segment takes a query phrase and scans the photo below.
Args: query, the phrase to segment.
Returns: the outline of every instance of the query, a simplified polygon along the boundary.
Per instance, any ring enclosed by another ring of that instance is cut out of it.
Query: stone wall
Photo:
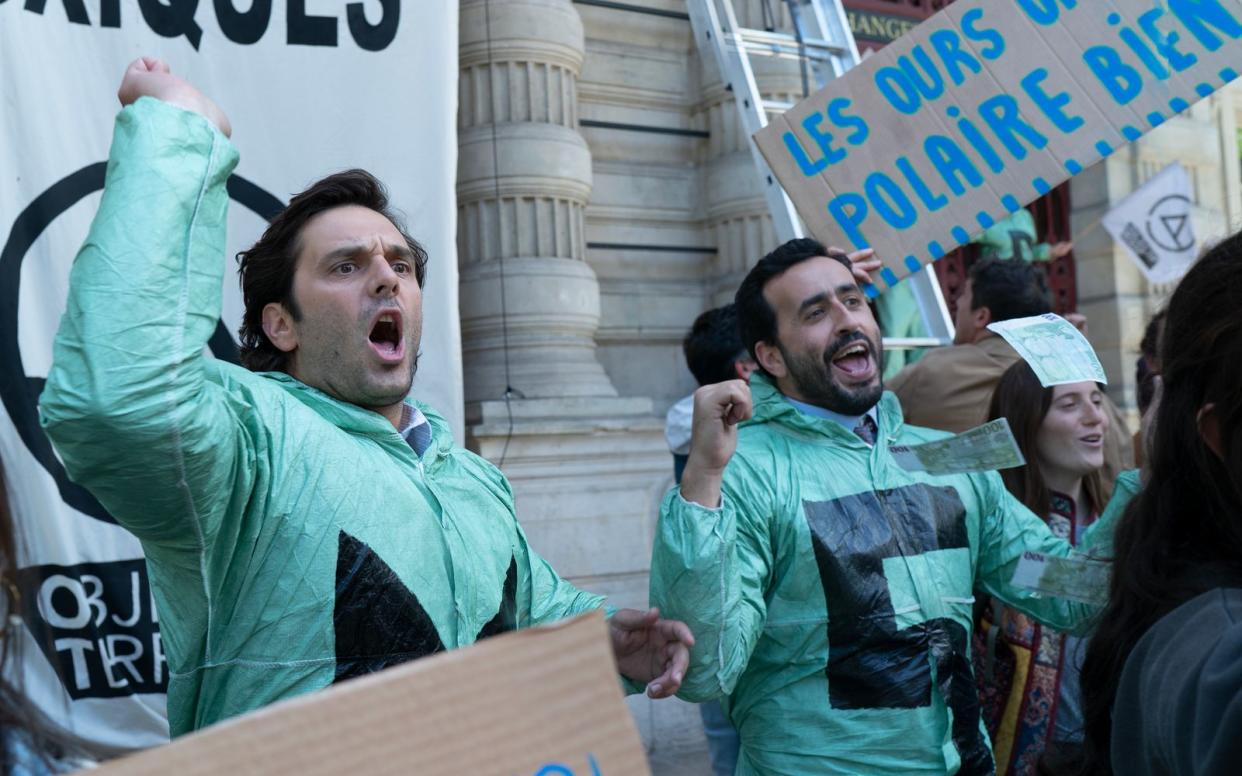
[[[600,283],[588,257],[586,215],[594,184],[593,153],[579,129],[579,83],[585,55],[583,25],[576,6],[566,0],[460,1],[459,163],[458,174],[460,301],[468,445],[503,468],[513,487],[518,514],[532,545],[565,576],[584,587],[610,595],[619,606],[645,606],[653,515],[670,467],[660,421],[646,392],[627,391],[634,398],[621,398],[598,358],[596,339],[601,319]]]

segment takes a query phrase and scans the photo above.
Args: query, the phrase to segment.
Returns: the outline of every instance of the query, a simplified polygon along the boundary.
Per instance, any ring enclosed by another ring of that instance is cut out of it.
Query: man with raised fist
[[[428,406],[407,399],[417,365],[426,254],[394,218],[381,183],[360,169],[329,176],[295,197],[252,248],[239,256],[245,309],[241,332],[243,368],[204,356],[204,349],[220,315],[227,202],[226,181],[238,160],[227,117],[213,102],[157,60],[139,59],[125,72],[102,204],[72,270],[68,305],[55,341],[54,360],[41,402],[42,421],[72,477],[87,487],[118,521],[141,539],[150,569],[170,675],[168,698],[171,732],[177,735],[287,697],[499,633],[602,607],[602,599],[566,584],[529,546],[515,516],[510,485],[494,466],[454,444],[446,422]],[[693,638],[683,624],[659,619],[655,611],[619,610],[610,619],[619,671],[659,698],[677,691]]]
[[[684,619],[696,634],[689,675],[680,694],[690,702],[719,697],[742,739],[737,774],[830,774],[993,773],[988,737],[981,723],[970,654],[973,593],[976,586],[1055,628],[1074,628],[1091,614],[1091,607],[1035,594],[1011,583],[1017,563],[1026,550],[1066,557],[1072,548],[1010,495],[995,472],[935,476],[898,467],[888,448],[943,438],[947,434],[904,425],[898,401],[883,391],[880,333],[847,257],[809,239],[789,241],[762,259],[742,282],[735,299],[744,343],[759,366],[747,383],[735,380],[697,390],[689,457],[679,486],[664,499],[654,547],[650,597],[666,614]]]

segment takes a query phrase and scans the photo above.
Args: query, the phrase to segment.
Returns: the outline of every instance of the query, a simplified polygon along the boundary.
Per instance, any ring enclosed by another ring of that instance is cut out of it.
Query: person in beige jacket
[[[1021,260],[985,259],[974,263],[957,304],[955,319],[956,334],[953,346],[931,349],[923,358],[894,375],[885,385],[898,396],[907,423],[958,433],[982,424],[994,389],[1007,368],[1021,357],[1004,339],[987,329],[990,323],[1051,312],[1052,302],[1041,269]],[[1133,467],[1132,441],[1124,420],[1114,403],[1105,396],[1105,406],[1110,422],[1105,441],[1105,465],[1102,473],[1109,492],[1118,472]]]

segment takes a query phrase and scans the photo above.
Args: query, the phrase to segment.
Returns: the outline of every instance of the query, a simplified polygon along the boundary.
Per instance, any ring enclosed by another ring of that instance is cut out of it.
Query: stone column
[[[460,300],[468,446],[502,467],[512,484],[519,516],[533,547],[551,562],[558,572],[586,589],[612,596],[615,605],[644,606],[656,505],[671,476],[671,459],[663,443],[662,426],[648,398],[620,398],[596,356],[595,336],[600,316],[599,284],[585,257],[584,213],[592,188],[591,154],[578,129],[577,80],[585,54],[582,21],[569,0],[462,0],[460,6],[460,79],[458,172]]]
[[[463,360],[466,403],[500,399],[509,385],[528,398],[617,395],[595,356],[594,336],[599,320],[599,289],[594,273],[584,260],[583,212],[591,192],[591,156],[577,128],[576,80],[584,57],[582,24],[568,0],[465,0],[461,1],[459,106],[458,222]]]

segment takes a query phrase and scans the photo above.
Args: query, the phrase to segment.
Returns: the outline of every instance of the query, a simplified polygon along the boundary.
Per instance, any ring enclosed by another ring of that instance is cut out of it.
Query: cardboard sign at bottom
[[[602,612],[597,611],[548,626],[514,632],[285,701],[183,737],[170,744],[107,764],[93,772],[101,776],[149,774],[191,776],[226,773],[232,776],[287,773],[308,776],[347,774],[470,774],[508,776],[606,776],[650,773],[636,727],[623,700]]]

